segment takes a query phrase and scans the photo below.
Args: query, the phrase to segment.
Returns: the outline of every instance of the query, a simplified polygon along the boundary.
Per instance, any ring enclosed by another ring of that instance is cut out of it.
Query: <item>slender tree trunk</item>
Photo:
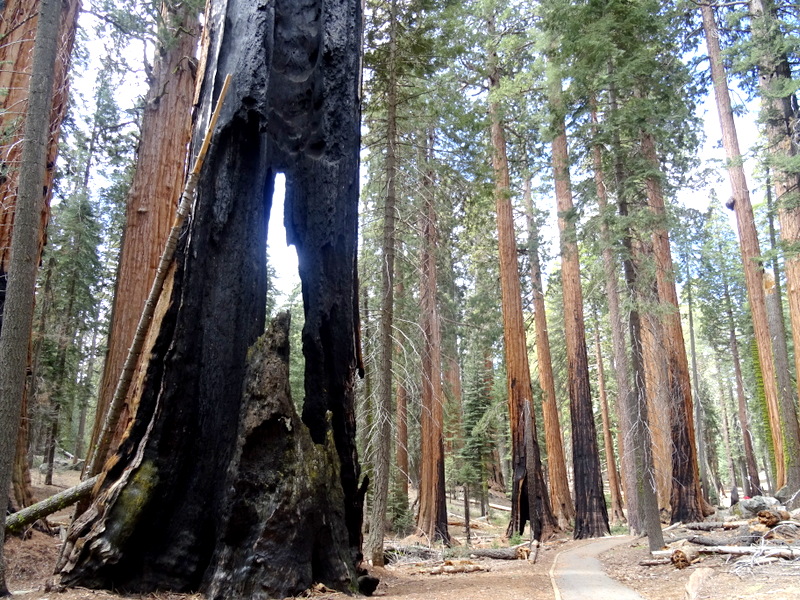
[[[163,0],[160,12],[167,32],[156,50],[151,85],[146,98],[135,172],[126,203],[126,220],[114,297],[107,352],[100,384],[95,420],[89,451],[90,456],[98,444],[108,408],[116,388],[144,306],[152,285],[163,248],[173,222],[186,171],[186,150],[191,134],[191,108],[194,94],[196,65],[195,52],[198,43],[199,25],[198,13],[194,3]],[[132,416],[131,409],[126,403],[110,447],[116,447]],[[94,475],[101,468],[110,449],[104,447],[97,456]]]
[[[28,93],[40,0],[6,0],[0,11],[0,88],[3,92],[0,98],[0,165],[2,172],[0,179],[0,270],[0,329],[2,329],[4,300],[11,253],[11,242],[20,172],[22,128],[28,106]],[[53,34],[59,44],[55,68],[53,93],[49,110],[49,137],[43,186],[45,196],[40,215],[40,233],[37,256],[40,257],[45,242],[46,228],[50,212],[49,206],[56,163],[60,127],[67,110],[68,96],[68,74],[81,0],[65,0],[57,31]]]
[[[696,401],[695,404],[695,419],[697,436],[698,458],[701,484],[704,496],[707,500],[709,497],[709,488],[707,468],[706,444],[700,397],[699,372],[698,370],[693,311],[693,300],[691,276],[687,262],[686,286],[688,309],[691,360],[693,383]]]
[[[422,231],[423,241],[421,293],[422,326],[425,348],[423,354],[422,411],[420,418],[421,438],[421,469],[417,528],[431,541],[443,541],[446,545],[450,543],[447,521],[444,469],[443,422],[444,395],[442,381],[441,332],[437,292],[437,253],[438,243],[437,216],[434,201],[434,177],[432,166],[428,166],[423,183],[423,200]],[[433,154],[433,134],[426,137],[425,161],[430,164]]]
[[[711,69],[711,73],[722,132],[722,140],[728,162],[727,168],[733,195],[729,203],[736,215],[745,278],[760,366],[762,371],[776,466],[777,485],[781,487],[786,483],[785,459],[780,420],[780,411],[763,284],[764,270],[748,187],[744,171],[728,88],[726,75],[724,71],[719,43],[719,36],[712,6],[701,3],[701,12]]]
[[[0,164],[0,277],[0,330],[3,322],[3,310],[13,228],[22,146],[22,128],[27,108],[31,65],[39,4],[38,0],[8,0],[0,9],[0,87],[3,93],[0,97]],[[67,77],[80,5],[80,0],[69,0],[63,7],[57,35],[59,50],[55,68],[53,96],[50,112],[50,128],[44,184],[45,200],[42,206],[38,257],[42,253],[50,211],[49,206],[57,154],[60,127],[66,112],[68,97]],[[30,487],[30,474],[26,457],[30,428],[26,417],[29,411],[27,395],[24,395],[22,408],[23,422],[18,431],[17,447],[22,454],[16,457],[13,479],[16,499],[23,506],[33,499]]]
[[[388,84],[386,104],[387,120],[385,169],[386,173],[386,193],[383,210],[383,227],[381,277],[381,306],[379,339],[380,353],[378,368],[378,391],[375,407],[375,429],[373,487],[369,534],[365,542],[365,551],[376,566],[383,566],[384,560],[383,544],[389,488],[392,421],[393,367],[394,344],[392,340],[394,313],[395,213],[396,208],[397,86],[396,68],[397,30],[397,0],[390,0],[389,31]]]
[[[729,332],[729,347],[735,375],[737,400],[737,411],[742,440],[744,448],[746,471],[744,490],[748,496],[758,495],[762,493],[750,427],[748,421],[747,406],[738,341],[736,332],[732,301],[728,284],[723,273],[723,297]]]
[[[576,515],[570,492],[563,446],[563,442],[553,374],[547,321],[539,255],[539,233],[534,214],[531,193],[531,182],[529,176],[524,183],[523,199],[527,216],[529,242],[528,248],[531,273],[536,347],[539,381],[542,392],[542,410],[544,419],[545,441],[548,459],[548,471],[551,506],[560,528],[564,531]]]
[[[44,201],[43,186],[47,161],[49,130],[57,56],[59,19],[62,9],[61,0],[42,0],[36,31],[21,160],[18,193],[14,218],[14,229],[11,240],[11,255],[8,271],[10,276],[5,290],[4,325],[0,334],[0,596],[8,595],[3,554],[6,510],[12,475],[12,467],[20,419],[32,324],[36,274],[40,250],[41,222]]]
[[[543,476],[535,423],[525,423],[525,406],[531,403],[532,391],[522,307],[516,239],[510,193],[510,180],[505,135],[498,104],[490,101],[489,109],[495,203],[497,219],[501,292],[509,417],[511,431],[512,483],[512,511],[508,529],[509,536],[516,532],[522,535],[527,521],[531,522],[532,537],[537,540],[549,538],[557,527]],[[495,50],[490,52],[488,63],[490,68],[490,87],[495,90],[501,85]],[[526,457],[525,432],[528,427],[531,432],[531,446],[535,454],[530,464]],[[489,30],[494,32],[494,20],[489,19]],[[530,514],[530,505],[535,505],[537,509],[534,514]],[[534,472],[528,472],[528,464],[534,465]],[[531,420],[536,418],[531,411]]]
[[[605,287],[612,338],[612,351],[615,379],[617,386],[617,410],[620,433],[619,438],[619,448],[622,467],[622,482],[625,492],[625,502],[628,508],[628,522],[634,531],[642,531],[642,521],[639,517],[638,502],[636,490],[636,471],[631,434],[633,425],[626,404],[631,393],[630,377],[631,373],[630,359],[625,339],[625,326],[621,315],[619,289],[619,265],[612,249],[614,244],[609,224],[612,214],[608,206],[608,197],[602,162],[602,149],[600,143],[595,143],[592,148],[595,185],[601,217],[600,232],[602,247],[603,271],[605,275]],[[593,111],[592,116],[596,131],[597,125],[597,113]],[[622,175],[618,172],[618,188],[622,182]]]
[[[734,465],[733,448],[730,439],[730,427],[728,413],[728,403],[726,399],[725,391],[722,387],[722,380],[720,377],[720,403],[722,416],[723,438],[724,448],[727,460],[727,464],[729,475],[732,479],[728,483],[732,486],[738,486],[736,470]],[[719,367],[719,360],[717,357],[717,371],[721,378]]]
[[[597,367],[597,375],[600,400],[604,442],[606,458],[606,467],[611,498],[611,521],[617,524],[626,522],[623,508],[621,492],[617,471],[607,398],[605,380],[604,366],[601,349],[599,326],[599,319],[595,316],[596,325],[595,332],[595,356]]]

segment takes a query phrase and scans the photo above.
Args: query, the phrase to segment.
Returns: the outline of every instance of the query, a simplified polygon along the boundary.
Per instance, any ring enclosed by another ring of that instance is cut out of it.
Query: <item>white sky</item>
[[[294,246],[287,246],[285,229],[283,224],[284,220],[285,176],[280,173],[275,176],[274,191],[268,229],[267,253],[269,262],[275,270],[275,276],[273,283],[277,292],[276,306],[280,307],[299,283],[297,254]]]

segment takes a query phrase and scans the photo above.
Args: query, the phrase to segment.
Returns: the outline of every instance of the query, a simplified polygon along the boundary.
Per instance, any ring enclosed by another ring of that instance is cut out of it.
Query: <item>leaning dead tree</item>
[[[145,591],[160,589],[205,591],[211,598],[280,597],[298,594],[316,581],[340,590],[352,588],[359,573],[363,495],[355,443],[353,382],[356,359],[354,306],[359,144],[358,85],[361,14],[359,0],[270,0],[212,0],[206,19],[207,53],[193,146],[196,153],[226,73],[233,77],[197,187],[194,209],[179,239],[175,262],[165,284],[144,349],[148,360],[134,379],[135,416],[116,454],[107,462],[90,508],[73,522],[59,567],[63,584]],[[302,420],[295,413],[288,394],[288,347],[285,321],[278,321],[264,338],[266,283],[265,248],[274,177],[280,171],[287,176],[285,227],[298,252],[305,314],[302,342],[305,359],[305,393]]]

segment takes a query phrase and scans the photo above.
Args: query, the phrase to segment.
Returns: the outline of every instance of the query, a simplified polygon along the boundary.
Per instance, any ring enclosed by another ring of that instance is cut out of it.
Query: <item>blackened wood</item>
[[[68,585],[125,588],[135,591],[200,589],[202,582],[216,579],[224,565],[222,550],[230,540],[232,497],[223,482],[236,452],[249,350],[264,330],[266,297],[266,233],[275,173],[284,172],[287,180],[286,217],[289,241],[297,246],[305,315],[302,339],[306,363],[303,420],[314,443],[323,449],[332,440],[337,453],[328,456],[338,473],[341,495],[311,509],[300,497],[291,497],[306,514],[335,515],[340,504],[346,542],[319,529],[313,560],[291,568],[307,568],[312,577],[329,577],[320,554],[348,557],[342,567],[353,579],[360,559],[363,494],[355,445],[353,386],[355,362],[353,307],[359,139],[358,85],[361,14],[359,0],[213,0],[207,14],[209,49],[196,131],[203,132],[226,73],[234,77],[198,186],[194,212],[179,242],[169,306],[152,349],[135,418],[117,454],[108,462],[97,501],[72,526],[62,566],[62,581]],[[280,570],[295,551],[305,561],[308,542],[292,537],[281,555],[264,554]],[[325,584],[342,588],[342,571]],[[292,444],[288,440],[272,440],[273,445]]]

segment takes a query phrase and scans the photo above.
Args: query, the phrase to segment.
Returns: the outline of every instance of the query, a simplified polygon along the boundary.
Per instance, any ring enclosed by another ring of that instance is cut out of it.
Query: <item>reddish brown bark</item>
[[[667,363],[671,416],[672,462],[671,522],[690,522],[702,520],[707,509],[713,513],[713,508],[706,506],[701,489],[698,464],[690,376],[675,284],[668,231],[665,223],[666,215],[663,192],[659,175],[649,175],[646,180],[648,203],[652,211],[660,221],[652,235],[654,256],[656,261],[656,283],[659,300],[666,305],[667,311],[662,320]],[[642,133],[641,145],[643,155],[656,173],[661,171],[653,138],[649,133]]]
[[[565,529],[576,515],[568,482],[562,435],[556,396],[551,354],[538,248],[539,244],[539,233],[533,213],[530,178],[525,178],[523,199],[527,215],[529,239],[529,257],[531,268],[532,291],[534,312],[536,352],[538,367],[539,383],[542,393],[542,408],[544,420],[545,440],[547,451],[551,506],[560,528]]]
[[[408,438],[407,403],[407,391],[405,386],[402,382],[397,385],[396,402],[396,469],[397,473],[396,478],[398,488],[401,492],[404,499],[408,497],[409,479]]]
[[[498,105],[490,101],[489,108],[495,204],[497,216],[501,292],[509,419],[511,429],[512,483],[512,511],[508,529],[509,535],[523,532],[526,522],[530,520],[533,537],[538,540],[549,537],[557,526],[550,504],[549,496],[543,476],[533,411],[529,411],[531,423],[525,421],[525,407],[532,404],[531,381],[525,334],[525,324],[523,316],[516,241],[510,192],[510,182],[505,135]],[[497,88],[500,84],[496,53],[491,53],[489,59],[491,88]],[[526,430],[530,432],[530,446],[535,455],[528,460],[525,439]],[[489,29],[494,30],[494,21],[489,21]],[[534,465],[533,473],[528,470],[528,464]]]
[[[597,367],[597,374],[603,429],[603,434],[606,458],[606,468],[611,498],[611,509],[610,520],[615,523],[624,523],[626,520],[623,509],[621,490],[617,470],[610,420],[605,382],[604,364],[602,356],[599,329],[595,329],[595,356]]]
[[[566,345],[568,386],[572,427],[572,445],[576,515],[574,535],[576,539],[602,536],[609,532],[607,509],[603,492],[597,436],[593,413],[584,320],[582,288],[580,280],[580,266],[569,172],[569,161],[566,132],[563,115],[557,115],[554,120],[556,134],[552,142],[552,161],[561,247],[561,267]],[[557,75],[551,74],[551,103],[558,112],[561,108],[561,81]]]
[[[135,173],[127,200],[126,221],[114,298],[107,353],[99,392],[95,423],[89,448],[95,448],[107,409],[115,390],[143,308],[153,282],[165,241],[173,222],[185,175],[186,151],[191,136],[191,112],[195,83],[195,50],[199,28],[198,14],[187,2],[176,8],[172,2],[163,2],[162,15],[176,35],[165,41],[156,53],[151,86],[146,99]],[[117,445],[131,418],[131,408],[126,402],[111,447]],[[105,461],[100,457],[99,466]]]
[[[787,250],[784,261],[787,284],[787,295],[792,326],[794,347],[800,350],[800,254],[797,249],[800,242],[800,174],[780,166],[797,155],[797,146],[795,142],[797,115],[796,109],[792,106],[794,96],[783,89],[794,80],[786,53],[776,51],[784,36],[779,27],[775,14],[775,6],[773,0],[750,0],[750,6],[753,16],[752,27],[753,37],[761,54],[758,58],[759,83],[762,99],[762,113],[765,118],[768,151],[775,161],[772,172],[781,229],[781,238]],[[780,413],[787,485],[792,493],[800,488],[800,432],[795,397],[783,393],[780,397]],[[795,350],[795,367],[800,370],[800,351]],[[778,371],[780,385],[782,371]],[[800,391],[800,377],[796,383]]]
[[[649,428],[653,449],[653,460],[657,497],[660,510],[669,511],[672,485],[672,455],[671,420],[668,367],[666,359],[666,350],[664,346],[664,329],[660,315],[644,313],[642,317],[641,340],[646,384]],[[641,243],[642,252],[652,254],[652,244]],[[650,297],[651,304],[655,301]]]
[[[728,162],[727,168],[732,190],[732,197],[728,204],[735,210],[745,279],[768,410],[776,465],[776,485],[781,488],[786,481],[785,459],[780,422],[780,412],[772,350],[768,324],[763,285],[763,262],[747,182],[742,164],[742,160],[726,76],[723,65],[716,24],[711,5],[700,5],[715,94],[722,132],[722,140]]]
[[[445,492],[443,431],[444,407],[444,396],[442,380],[441,331],[437,294],[437,275],[436,252],[438,244],[437,217],[434,202],[434,174],[428,170],[423,181],[424,209],[422,220],[423,250],[421,260],[421,304],[424,345],[422,360],[422,408],[420,418],[421,449],[420,453],[421,469],[419,492],[419,508],[417,523],[418,530],[431,541],[439,540],[449,544],[450,540],[447,524],[447,514]],[[431,160],[433,141],[429,135],[425,160]]]

